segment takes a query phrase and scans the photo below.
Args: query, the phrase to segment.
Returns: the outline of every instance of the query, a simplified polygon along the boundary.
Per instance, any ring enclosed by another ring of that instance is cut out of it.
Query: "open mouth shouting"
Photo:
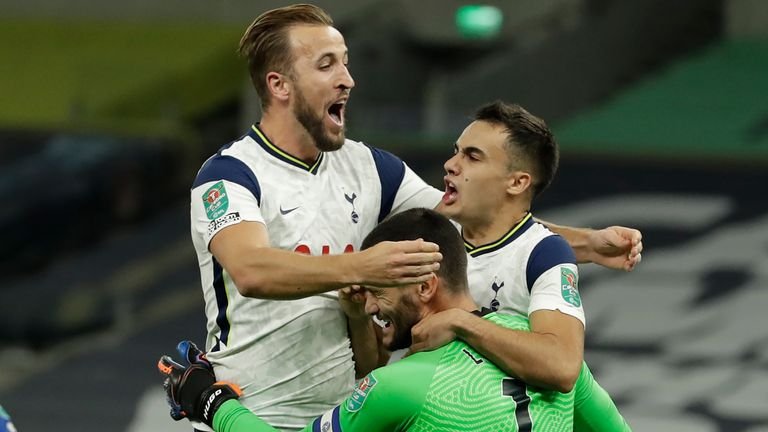
[[[444,177],[445,187],[445,191],[442,200],[445,205],[450,205],[456,202],[458,195],[458,191],[453,181],[449,180],[447,176]]]
[[[348,99],[348,95],[344,97],[339,99],[330,104],[327,109],[328,118],[329,118],[331,122],[336,128],[341,129],[344,127],[344,119],[345,107]]]

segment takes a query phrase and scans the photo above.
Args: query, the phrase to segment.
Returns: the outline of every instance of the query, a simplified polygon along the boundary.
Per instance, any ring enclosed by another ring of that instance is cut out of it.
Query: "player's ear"
[[[513,171],[509,176],[507,182],[507,193],[511,195],[520,195],[524,193],[532,187],[532,177],[530,173],[523,171]]]
[[[270,93],[271,97],[279,101],[287,101],[290,96],[292,86],[290,81],[287,76],[277,72],[272,71],[267,73],[265,78],[268,92]]]
[[[430,279],[420,284],[417,293],[419,300],[423,303],[427,303],[432,300],[436,293],[439,284],[439,280],[438,276],[434,273],[432,273]]]

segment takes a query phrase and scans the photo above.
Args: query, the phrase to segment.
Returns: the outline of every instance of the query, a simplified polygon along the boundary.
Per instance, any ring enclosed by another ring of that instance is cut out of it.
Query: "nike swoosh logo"
[[[279,210],[282,215],[286,215],[294,211],[300,207],[301,206],[299,206],[289,209],[284,210],[281,205],[281,208],[280,206]]]

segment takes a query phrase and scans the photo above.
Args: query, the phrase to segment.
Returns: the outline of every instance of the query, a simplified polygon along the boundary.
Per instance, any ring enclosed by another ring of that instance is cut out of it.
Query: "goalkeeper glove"
[[[164,388],[166,392],[167,400],[171,408],[170,415],[175,421],[184,418],[205,423],[211,427],[216,410],[227,400],[236,399],[243,393],[235,384],[224,382],[217,382],[210,365],[205,356],[192,342],[184,341],[176,347],[189,365],[184,366],[176,362],[166,354],[159,359],[157,367],[164,377]]]

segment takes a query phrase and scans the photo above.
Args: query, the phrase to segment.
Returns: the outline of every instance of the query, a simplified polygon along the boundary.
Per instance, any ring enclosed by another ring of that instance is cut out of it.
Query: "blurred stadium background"
[[[477,105],[496,98],[519,102],[552,124],[562,148],[561,172],[535,208],[537,215],[565,224],[599,227],[620,223],[644,230],[644,263],[631,275],[585,266],[581,285],[588,319],[586,359],[636,431],[768,432],[768,238],[768,2],[762,0],[523,0],[503,1],[317,1],[331,13],[347,39],[356,86],[348,113],[349,136],[395,152],[438,188],[451,145]],[[175,424],[168,418],[154,362],[181,338],[203,341],[204,323],[198,271],[188,232],[188,187],[200,162],[258,118],[258,107],[235,49],[241,32],[258,13],[287,2],[234,0],[208,1],[3,0],[0,7],[0,177],[3,286],[0,290],[0,402],[11,414],[19,431],[189,431],[187,424]]]

